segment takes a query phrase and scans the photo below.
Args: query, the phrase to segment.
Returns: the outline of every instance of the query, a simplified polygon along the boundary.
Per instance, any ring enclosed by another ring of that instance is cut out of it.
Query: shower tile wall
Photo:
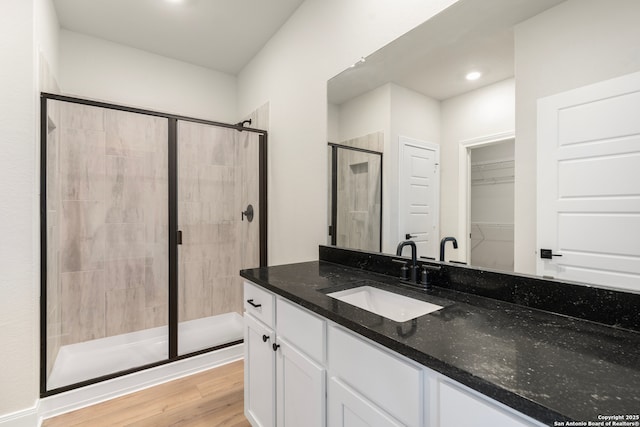
[[[340,142],[341,145],[357,148],[365,149],[382,153],[384,149],[384,133],[380,131],[369,134],[360,137],[354,138]]]
[[[61,318],[60,295],[59,259],[59,237],[58,213],[59,207],[59,175],[58,167],[59,149],[59,131],[57,127],[59,120],[59,111],[58,104],[50,103],[47,114],[47,191],[46,195],[47,203],[47,275],[47,332],[47,376],[49,375],[61,344]]]
[[[337,226],[337,246],[373,251],[380,251],[381,191],[381,156],[345,149],[338,149]],[[382,151],[384,137],[382,132],[378,132],[352,139],[341,143],[343,145],[377,151]]]
[[[242,288],[238,274],[241,268],[259,266],[258,199],[258,152],[257,135],[249,132],[239,132],[231,129],[181,121],[178,125],[178,173],[179,227],[183,233],[183,243],[179,249],[179,318],[180,322],[231,312],[242,313]],[[241,219],[241,213],[249,202],[254,206],[255,217],[252,223]]]
[[[167,213],[167,119],[57,101],[48,101],[50,116],[56,127],[48,137],[47,200],[49,237],[48,246],[48,312],[49,368],[60,346],[163,325],[167,323],[167,228],[168,224]]]

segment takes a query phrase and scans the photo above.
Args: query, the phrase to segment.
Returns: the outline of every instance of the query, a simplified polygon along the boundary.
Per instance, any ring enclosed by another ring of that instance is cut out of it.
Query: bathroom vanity
[[[524,276],[503,274],[445,264],[433,276],[434,287],[426,292],[398,285],[396,257],[320,246],[320,261],[243,270],[245,310],[245,414],[253,426],[488,426],[524,426],[565,425],[566,421],[602,422],[604,416],[621,416],[631,422],[639,421],[640,347],[637,313],[639,295],[585,287]],[[443,308],[400,322],[373,312],[379,309],[370,305],[364,309],[337,298],[349,290],[366,287],[388,292]],[[570,291],[574,293],[574,304],[566,301]]]

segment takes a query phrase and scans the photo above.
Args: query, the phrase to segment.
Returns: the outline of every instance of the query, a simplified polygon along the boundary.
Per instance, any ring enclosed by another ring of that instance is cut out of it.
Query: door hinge
[[[176,237],[176,242],[178,245],[182,245],[182,231],[178,229]]]

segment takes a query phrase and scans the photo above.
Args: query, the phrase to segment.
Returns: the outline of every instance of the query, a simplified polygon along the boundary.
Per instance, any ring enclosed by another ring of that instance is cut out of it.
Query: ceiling
[[[186,62],[235,75],[248,63],[287,20],[304,0],[180,0],[53,0],[61,27],[68,30],[89,35]]]
[[[443,100],[514,76],[514,47],[513,26],[562,2],[564,0],[461,0],[428,21],[369,56],[366,60],[346,70],[328,82],[328,98],[331,103],[340,104],[389,82],[411,89],[437,100]],[[472,70],[482,71],[483,75],[478,81],[470,82],[465,79],[466,73]]]

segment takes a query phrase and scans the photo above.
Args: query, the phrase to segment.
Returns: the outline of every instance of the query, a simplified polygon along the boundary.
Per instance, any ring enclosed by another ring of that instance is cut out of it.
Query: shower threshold
[[[47,389],[51,390],[102,376],[168,359],[168,326],[163,326],[64,346],[60,348],[50,376],[47,383]],[[178,354],[182,355],[243,339],[243,318],[240,314],[233,312],[179,323],[178,344]]]

